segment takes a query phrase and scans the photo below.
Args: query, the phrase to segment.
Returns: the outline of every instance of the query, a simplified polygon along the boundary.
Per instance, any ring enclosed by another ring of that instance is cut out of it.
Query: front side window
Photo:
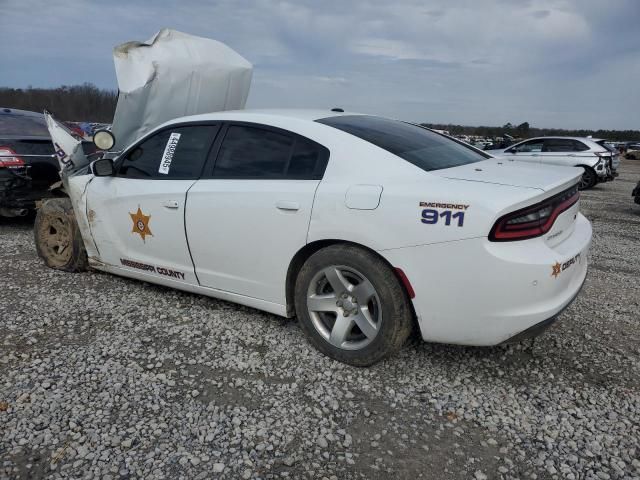
[[[346,115],[321,119],[316,121],[343,131],[375,145],[427,171],[449,168],[485,160],[490,157],[479,152],[469,147],[424,128],[399,121],[379,117],[364,115]]]
[[[542,152],[543,148],[544,148],[544,144],[543,140],[529,140],[531,141],[524,142],[512,148],[518,153],[535,153]]]
[[[213,174],[213,178],[240,179],[320,179],[324,172],[329,154],[326,148],[308,139],[295,135],[264,128],[242,125],[231,125],[228,129],[223,141],[216,159]]]
[[[195,125],[191,126],[183,126],[165,129],[153,135],[129,151],[119,165],[117,176],[122,177],[144,179],[194,179],[199,177],[208,152],[218,127],[214,125]]]

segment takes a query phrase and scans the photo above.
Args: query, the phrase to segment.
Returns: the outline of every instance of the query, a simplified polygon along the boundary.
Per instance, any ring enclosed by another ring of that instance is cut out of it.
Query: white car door
[[[92,235],[102,263],[124,270],[128,275],[141,278],[155,277],[161,284],[171,281],[198,285],[189,251],[184,226],[185,203],[187,191],[200,175],[209,150],[218,130],[218,126],[200,124],[170,127],[152,134],[128,150],[115,164],[116,174],[110,177],[95,177],[88,186],[87,197],[87,214]]]
[[[189,243],[198,278],[201,285],[270,302],[279,305],[285,305],[285,286],[288,267],[295,253],[306,244],[311,212],[316,189],[326,167],[329,153],[326,148],[310,140],[287,131],[254,124],[230,123],[223,131],[213,150],[216,155],[207,166],[205,174],[189,191],[185,219]]]

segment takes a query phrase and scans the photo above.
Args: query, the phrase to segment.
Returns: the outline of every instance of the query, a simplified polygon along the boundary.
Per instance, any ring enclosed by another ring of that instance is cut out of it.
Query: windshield
[[[395,120],[365,115],[346,115],[321,119],[317,122],[339,129],[371,143],[391,153],[400,157],[426,171],[442,169],[458,166],[481,161],[492,157],[477,151],[454,140],[421,127]]]

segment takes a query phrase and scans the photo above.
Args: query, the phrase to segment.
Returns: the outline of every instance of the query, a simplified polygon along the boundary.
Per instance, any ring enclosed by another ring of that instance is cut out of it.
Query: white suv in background
[[[513,145],[506,149],[494,150],[488,150],[487,153],[497,157],[506,157],[511,160],[539,163],[544,164],[581,167],[585,170],[580,184],[580,189],[587,189],[593,187],[596,183],[613,179],[617,175],[616,171],[619,164],[619,156],[604,145],[604,140],[580,137],[539,137],[526,140]]]

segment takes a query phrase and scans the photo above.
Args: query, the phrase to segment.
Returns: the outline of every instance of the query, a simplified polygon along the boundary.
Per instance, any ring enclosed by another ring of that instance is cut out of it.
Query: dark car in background
[[[27,215],[36,208],[36,201],[56,195],[49,187],[60,180],[58,172],[59,166],[54,154],[54,149],[43,114],[29,111],[0,107],[0,216],[11,217]],[[83,142],[84,153],[92,153],[96,148],[89,142]]]
[[[35,202],[50,195],[49,187],[60,179],[58,172],[58,162],[54,154],[54,150],[43,115],[35,112],[5,108],[0,108],[0,216],[22,216],[26,215],[35,208]]]

